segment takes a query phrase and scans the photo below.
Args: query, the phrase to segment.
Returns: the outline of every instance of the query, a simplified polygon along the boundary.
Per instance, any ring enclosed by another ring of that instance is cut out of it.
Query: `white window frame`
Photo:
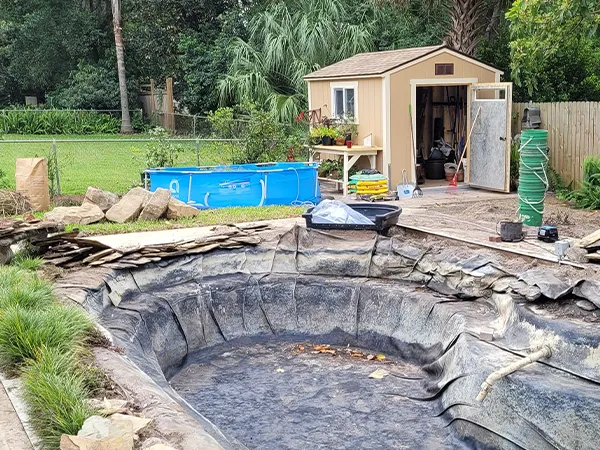
[[[331,110],[332,118],[338,118],[337,112],[335,110],[335,91],[338,89],[344,89],[344,104],[346,104],[346,89],[354,89],[354,123],[359,124],[358,114],[359,116],[358,87],[358,81],[353,81],[351,82],[330,82],[331,98]]]

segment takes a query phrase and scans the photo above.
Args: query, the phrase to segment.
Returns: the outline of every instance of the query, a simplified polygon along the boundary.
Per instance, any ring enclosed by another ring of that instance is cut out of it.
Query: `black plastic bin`
[[[392,205],[372,203],[347,203],[349,207],[370,219],[374,223],[373,225],[353,224],[312,223],[312,212],[313,208],[308,209],[303,215],[304,220],[305,218],[307,228],[320,229],[353,230],[373,230],[382,233],[386,232],[391,227],[397,224],[398,219],[402,211],[401,207]]]

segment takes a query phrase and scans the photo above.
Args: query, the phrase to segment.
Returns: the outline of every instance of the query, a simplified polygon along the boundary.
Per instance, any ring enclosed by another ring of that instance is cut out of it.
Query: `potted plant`
[[[355,122],[354,117],[350,115],[341,118],[338,128],[342,134],[345,138],[345,142],[352,141],[353,137],[358,136],[358,126]]]
[[[316,126],[318,127],[314,127],[310,130],[309,137],[309,143],[312,145],[317,145],[322,143],[322,139],[323,139],[322,133],[321,126]]]
[[[325,126],[321,126],[320,129],[321,129],[322,143],[324,145],[330,146],[334,144],[334,142],[333,142],[336,137],[336,130],[332,128]]]
[[[334,135],[333,137],[337,146],[341,146],[345,145],[346,139],[346,137],[338,129],[334,129]]]

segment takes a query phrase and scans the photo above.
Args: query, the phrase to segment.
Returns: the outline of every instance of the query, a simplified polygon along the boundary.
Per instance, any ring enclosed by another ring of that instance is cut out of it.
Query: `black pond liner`
[[[391,227],[397,224],[400,215],[402,211],[401,207],[393,205],[366,203],[349,203],[346,205],[375,223],[373,225],[353,224],[342,224],[320,223],[313,222],[312,217],[312,212],[314,208],[310,208],[302,217],[305,219],[307,228],[331,230],[370,230],[385,233]]]
[[[281,236],[276,243],[233,250],[216,251],[147,265],[143,268],[107,274],[98,289],[87,288],[83,304],[111,334],[116,345],[166,393],[181,404],[226,449],[395,448],[387,443],[411,439],[411,432],[421,430],[417,439],[401,444],[410,449],[451,448],[518,450],[593,449],[600,442],[600,367],[598,325],[530,313],[528,304],[496,302],[484,295],[492,280],[509,275],[477,258],[450,261],[442,254],[433,256],[395,238],[353,235],[351,240],[298,227]],[[230,365],[237,358],[242,366],[258,360],[243,355],[257,350],[256,342],[279,346],[283,341],[349,345],[383,352],[395,360],[415,365],[420,372],[416,377],[389,376],[376,386],[390,388],[370,391],[377,397],[371,402],[369,392],[360,391],[370,368],[334,380],[344,398],[330,397],[326,386],[316,393],[315,403],[296,390],[310,382],[310,373],[289,363],[270,360],[247,369]],[[318,445],[300,447],[282,443],[294,442],[292,434],[282,434],[290,423],[287,419],[297,419],[290,425],[297,437],[310,440],[310,430],[302,429],[305,417],[313,425],[323,402],[339,402],[341,410],[333,410],[333,422],[342,428],[346,423],[340,415],[344,410],[355,426],[335,431],[343,437],[327,447],[327,418],[311,428],[321,434]],[[533,364],[499,381],[482,404],[475,400],[482,382],[493,372],[518,360],[548,338],[553,348],[552,359]],[[361,435],[361,424],[351,412],[352,392],[360,392],[357,414],[370,414],[375,420],[388,420],[379,408],[382,404],[390,421],[385,423],[385,439],[379,439],[371,426],[368,437]],[[423,288],[423,282],[436,274],[438,282],[452,282],[455,288],[471,290],[470,301]],[[269,408],[269,395],[275,400],[287,399],[299,407],[289,417],[280,403],[273,406],[272,425],[260,412]],[[479,331],[503,322],[502,335],[490,342],[479,339]],[[261,376],[288,377],[287,383],[270,387]],[[252,445],[253,435],[271,433],[271,440]],[[185,371],[200,367],[199,378],[185,381]],[[221,378],[225,384],[237,381],[227,377],[239,377],[240,385],[216,386]],[[439,446],[439,437],[451,439],[451,446]],[[417,409],[403,410],[408,401]],[[405,429],[393,429],[399,422]],[[178,385],[183,389],[177,392],[172,389]],[[386,394],[389,403],[380,400]]]

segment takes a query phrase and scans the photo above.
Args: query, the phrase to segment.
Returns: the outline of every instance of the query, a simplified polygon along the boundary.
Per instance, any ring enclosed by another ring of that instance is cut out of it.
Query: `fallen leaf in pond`
[[[303,345],[298,345],[298,349],[299,351],[303,351],[305,350],[305,346]]]
[[[361,357],[365,356],[364,353],[360,352],[351,352],[350,355],[352,357]]]
[[[385,355],[381,354],[378,354],[376,357],[377,360],[382,361],[386,359]]]
[[[284,373],[285,371],[285,370],[281,368],[277,368],[276,371],[276,372],[280,373]]]
[[[376,379],[380,379],[384,378],[389,375],[389,372],[387,370],[383,369],[378,369],[370,374],[369,377],[370,378]]]
[[[368,361],[369,360],[373,360],[375,357],[374,355],[370,354],[366,357]]]

